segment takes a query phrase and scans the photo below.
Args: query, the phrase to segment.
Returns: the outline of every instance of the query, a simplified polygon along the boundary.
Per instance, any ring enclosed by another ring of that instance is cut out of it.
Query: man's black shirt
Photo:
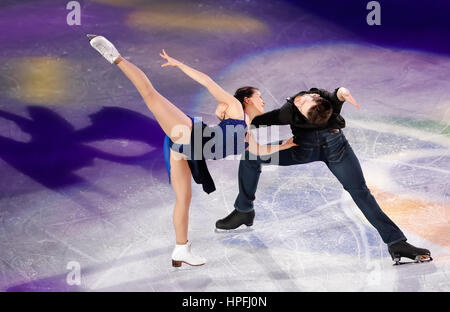
[[[286,103],[280,108],[255,117],[252,121],[252,125],[256,127],[262,126],[281,125],[290,125],[294,138],[294,142],[298,144],[297,139],[298,137],[300,142],[302,132],[310,130],[337,129],[345,128],[345,120],[340,114],[341,109],[344,102],[339,100],[337,96],[338,87],[332,93],[323,89],[312,88],[308,91],[303,91],[296,94],[295,96],[288,98]],[[319,94],[320,97],[324,98],[330,102],[332,106],[332,115],[326,124],[320,125],[311,124],[307,119],[298,109],[294,104],[294,97],[305,94],[313,94],[311,93]]]

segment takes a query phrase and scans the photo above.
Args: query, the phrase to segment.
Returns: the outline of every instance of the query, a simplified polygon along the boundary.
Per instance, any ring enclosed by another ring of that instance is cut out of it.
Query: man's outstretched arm
[[[308,91],[310,92],[319,94],[319,96],[326,99],[332,104],[334,113],[339,114],[342,108],[343,102],[347,101],[351,103],[359,110],[359,106],[355,100],[351,95],[348,89],[347,89],[343,87],[338,87],[340,88],[336,88],[332,93],[326,90],[317,88],[312,88]]]
[[[288,102],[281,107],[282,108],[276,109],[271,111],[255,117],[252,121],[252,125],[256,127],[262,126],[281,125],[286,125],[291,124],[293,117],[292,104]]]

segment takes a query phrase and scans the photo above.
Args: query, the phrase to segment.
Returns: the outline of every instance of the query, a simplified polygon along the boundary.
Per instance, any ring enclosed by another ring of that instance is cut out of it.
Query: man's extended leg
[[[343,135],[342,145],[332,148],[339,153],[329,152],[324,153],[327,155],[325,161],[328,167],[351,196],[356,204],[370,223],[377,229],[383,240],[386,244],[391,245],[395,243],[406,239],[403,233],[391,219],[383,212],[367,187],[360,164],[357,158],[349,144]]]

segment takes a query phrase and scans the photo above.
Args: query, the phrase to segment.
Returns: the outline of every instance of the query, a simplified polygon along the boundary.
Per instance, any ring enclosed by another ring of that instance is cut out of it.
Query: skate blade
[[[415,258],[416,263],[417,262],[429,262],[433,260],[433,258],[431,256],[427,255],[420,255]]]
[[[192,264],[188,262],[184,261],[182,261],[172,260],[172,269],[174,272],[177,271],[181,270],[184,271],[192,269],[198,267],[200,267],[206,264],[206,261],[205,263],[197,264]],[[184,265],[184,266],[182,265],[183,263]]]
[[[401,265],[405,264],[418,263],[429,262],[433,260],[433,259],[431,256],[427,255],[419,255],[418,257],[417,255],[413,261],[406,261],[408,262],[401,261],[401,257],[395,258],[393,260],[395,263],[392,265]]]
[[[253,231],[253,228],[250,226],[244,225],[242,225],[235,229],[228,229],[230,230],[225,229],[221,229],[215,228],[215,233],[222,233],[220,234],[227,233],[244,233]]]

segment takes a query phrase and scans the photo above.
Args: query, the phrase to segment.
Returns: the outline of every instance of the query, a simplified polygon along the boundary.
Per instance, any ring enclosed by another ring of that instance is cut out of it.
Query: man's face
[[[312,107],[316,105],[315,98],[320,96],[317,94],[303,94],[305,95],[300,95],[294,98],[294,104],[302,114],[306,117],[308,112]]]

